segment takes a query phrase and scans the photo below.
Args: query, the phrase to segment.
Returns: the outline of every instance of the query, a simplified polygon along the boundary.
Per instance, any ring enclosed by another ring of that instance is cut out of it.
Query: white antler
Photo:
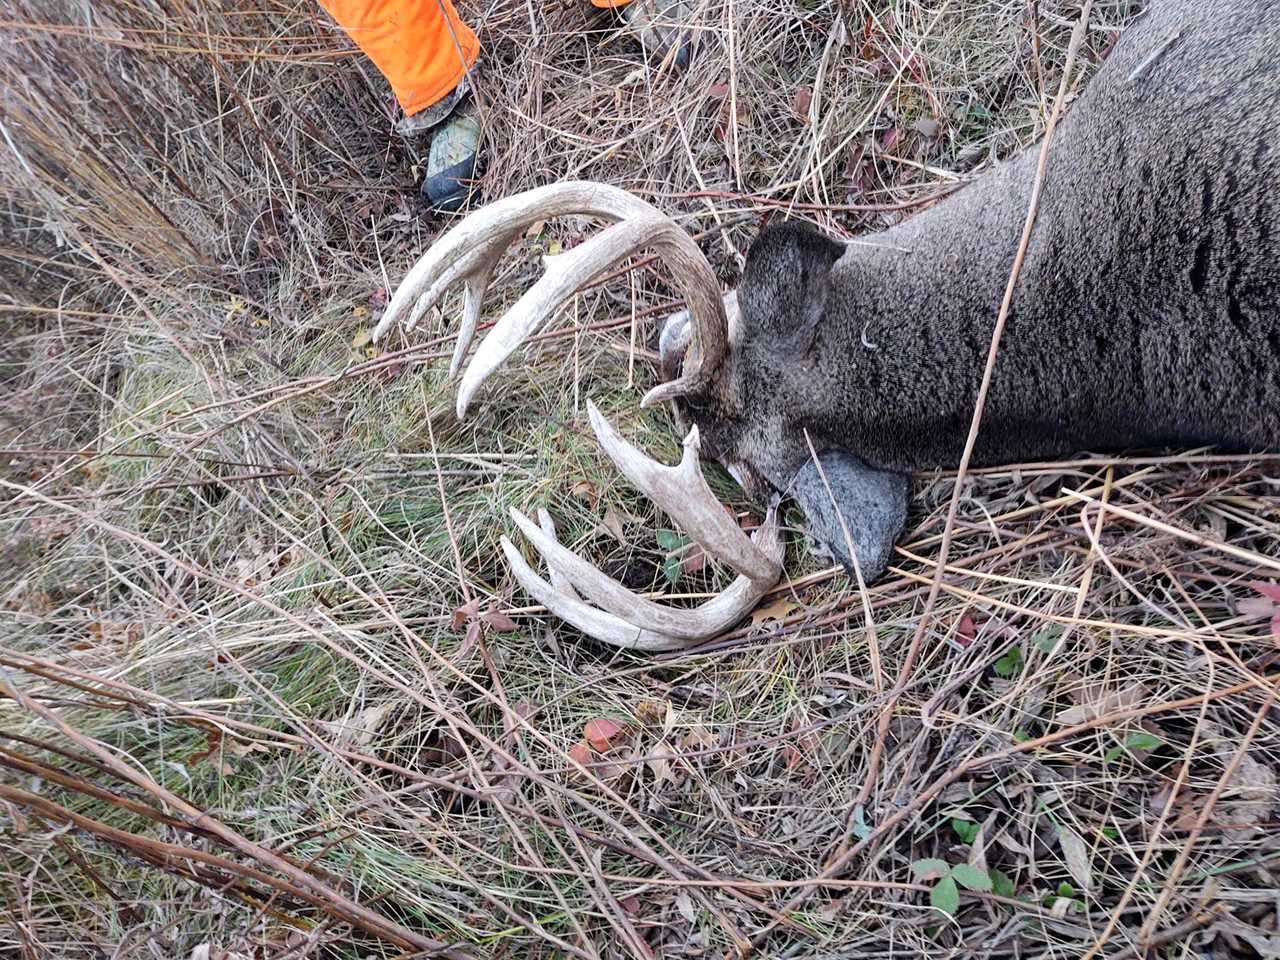
[[[508,538],[501,538],[502,548],[519,583],[547,609],[596,639],[615,646],[651,652],[677,650],[719,634],[743,618],[781,578],[783,551],[774,509],[770,509],[763,524],[750,539],[715,499],[700,472],[696,428],[689,433],[680,464],[672,468],[650,459],[624,440],[589,401],[589,415],[598,439],[615,463],[712,557],[721,560],[740,573],[730,588],[696,609],[669,607],[638,596],[560,543],[547,511],[540,511],[540,526],[513,507],[511,518],[544,559],[552,582],[548,583],[535,572]]]
[[[549,260],[546,275],[496,324],[463,376],[457,400],[460,418],[482,382],[577,289],[625,256],[650,247],[667,263],[686,301],[697,348],[692,366],[682,377],[654,388],[641,402],[650,405],[698,389],[722,359],[726,346],[726,318],[714,272],[691,237],[657,209],[617,188],[585,182],[567,182],[539,188],[509,197],[476,211],[443,237],[413,266],[396,291],[373,335],[376,341],[399,319],[410,329],[455,283],[464,282],[464,314],[451,365],[451,376],[456,374],[473,339],[485,290],[501,254],[531,223],[558,215],[589,214],[621,221],[568,252]]]
[[[409,329],[456,283],[464,283],[464,315],[450,369],[451,377],[459,373],[475,333],[484,294],[500,257],[531,223],[558,215],[588,214],[618,221],[566,253],[545,260],[545,274],[505,314],[482,341],[461,376],[456,406],[460,419],[483,382],[580,287],[633,252],[652,248],[668,266],[686,301],[688,319],[663,351],[663,375],[674,378],[646,394],[644,405],[696,391],[708,381],[729,347],[725,308],[737,310],[734,296],[722,298],[712,269],[688,234],[650,205],[614,187],[573,181],[532,190],[496,202],[470,215],[433,246],[407,273],[373,335],[377,339],[399,320]],[[620,469],[712,557],[735,569],[739,576],[726,591],[696,609],[669,607],[637,596],[561,544],[549,515],[540,510],[539,526],[514,509],[511,518],[546,561],[550,582],[537,575],[508,537],[500,540],[515,577],[534,598],[588,635],[615,646],[650,651],[676,650],[720,633],[741,619],[780,578],[783,549],[773,509],[751,539],[716,499],[700,473],[698,428],[689,431],[680,463],[672,468],[656,462],[625,441],[589,401],[588,413],[598,440]]]

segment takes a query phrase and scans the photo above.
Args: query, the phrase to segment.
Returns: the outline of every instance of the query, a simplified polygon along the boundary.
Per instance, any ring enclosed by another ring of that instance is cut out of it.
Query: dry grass
[[[967,479],[948,570],[922,651],[881,743],[878,721],[924,605],[953,478],[920,477],[912,524],[892,573],[870,591],[873,630],[850,584],[795,548],[771,618],[680,657],[613,656],[530,608],[497,558],[506,505],[550,506],[567,538],[640,588],[663,589],[658,517],[607,469],[584,427],[588,395],[658,456],[677,449],[667,414],[635,407],[654,375],[642,352],[671,298],[659,275],[641,268],[587,290],[543,341],[495,380],[467,425],[449,420],[448,322],[375,355],[363,343],[387,289],[443,225],[414,206],[414,153],[391,134],[387,93],[312,5],[68,5],[18,0],[2,25],[0,356],[0,540],[9,574],[0,585],[0,954],[28,958],[237,956],[718,956],[751,946],[759,957],[988,956],[1273,955],[1276,949],[1276,656],[1270,601],[1253,584],[1280,580],[1280,461],[1199,454],[982,470]],[[729,277],[764,217],[806,216],[835,234],[857,235],[906,212],[1040,133],[1077,8],[1053,2],[709,2],[697,5],[702,52],[685,75],[646,67],[633,42],[584,4],[464,6],[483,34],[488,198],[565,176],[608,179],[678,214]],[[929,857],[1000,872],[1000,890],[965,894],[954,918],[936,912],[912,864]],[[585,229],[552,223],[508,261],[497,299],[515,297],[536,270],[534,251]],[[1080,58],[1092,70],[1133,10],[1101,2]],[[623,726],[583,769],[569,755],[597,717]],[[675,587],[694,596],[724,583],[722,572],[696,571]]]

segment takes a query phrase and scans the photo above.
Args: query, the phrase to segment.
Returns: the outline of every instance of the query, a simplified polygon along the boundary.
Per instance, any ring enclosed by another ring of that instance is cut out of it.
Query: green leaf
[[[937,877],[945,876],[950,871],[950,866],[944,860],[933,858],[928,858],[915,861],[911,864],[912,873],[917,882]]]
[[[660,529],[655,531],[655,537],[659,546],[666,551],[672,551],[677,549],[686,544],[687,540],[677,531],[666,529]]]
[[[1058,897],[1071,898],[1076,896],[1076,891],[1072,884],[1064,881],[1060,883],[1057,892]]]
[[[1020,672],[1024,661],[1020,647],[1016,645],[1010,647],[1000,659],[995,662],[994,667],[996,674],[1003,678],[1009,678]]]
[[[990,875],[992,886],[992,892],[1002,897],[1011,899],[1016,898],[1016,887],[1010,876],[999,870],[991,870]]]
[[[1137,732],[1129,736],[1125,742],[1125,747],[1131,750],[1152,750],[1157,748],[1163,744],[1163,741],[1158,737],[1146,732]]]
[[[1013,737],[1016,743],[1022,743],[1032,739],[1031,734],[1023,728],[1017,728],[1014,732]]]
[[[1120,833],[1118,829],[1110,826],[1101,828],[1100,833],[1107,838],[1113,841],[1119,839]]]
[[[953,916],[957,913],[959,906],[959,891],[955,880],[950,876],[946,876],[933,887],[930,893],[930,903],[933,907],[946,914]]]
[[[669,557],[663,562],[662,569],[664,576],[673,587],[679,582],[682,571],[682,563],[679,557]]]
[[[1108,750],[1104,756],[1104,762],[1111,763],[1127,751],[1142,750],[1153,750],[1162,745],[1164,741],[1154,735],[1144,732],[1137,732],[1127,737],[1122,746],[1115,746]]]
[[[863,805],[859,804],[854,807],[853,826],[853,832],[856,837],[861,840],[867,839],[872,834],[872,829],[865,819],[865,811]]]
[[[1049,624],[1036,633],[1033,639],[1034,646],[1043,653],[1052,654],[1064,632],[1063,626],[1056,624]]]
[[[953,867],[951,873],[952,878],[968,890],[978,892],[990,892],[993,888],[993,881],[987,871],[969,863],[962,863]]]
[[[974,822],[958,818],[951,819],[951,825],[954,831],[961,842],[968,844],[972,844],[978,835],[979,826]]]

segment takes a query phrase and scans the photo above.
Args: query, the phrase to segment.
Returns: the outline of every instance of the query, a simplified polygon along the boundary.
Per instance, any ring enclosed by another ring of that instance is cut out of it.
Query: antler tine
[[[551,584],[556,590],[578,601],[580,598],[575,588],[558,568],[548,565],[548,573]],[[539,509],[539,522],[543,533],[558,542],[556,528],[550,514],[544,509]]]
[[[401,318],[410,329],[455,282],[465,281],[466,293],[463,321],[451,366],[451,375],[456,375],[474,334],[485,289],[501,254],[531,222],[565,214],[587,214],[621,221],[626,230],[614,227],[554,260],[547,276],[525,295],[482,343],[460,389],[458,407],[460,417],[478,386],[561,301],[613,261],[641,247],[652,246],[668,263],[688,305],[697,343],[696,360],[684,377],[654,389],[641,402],[646,405],[690,391],[706,381],[726,350],[726,319],[714,273],[689,234],[650,205],[617,188],[586,182],[567,182],[538,188],[500,200],[471,214],[441,239],[412,267],[396,291],[373,334],[376,341]]]
[[[588,414],[599,442],[618,468],[713,557],[723,562],[758,586],[773,587],[781,575],[781,563],[767,555],[751,541],[715,497],[700,472],[698,429],[693,427],[684,441],[684,453],[679,466],[668,467],[653,460],[626,441],[600,413],[594,404],[587,400]]]
[[[557,590],[537,574],[526,562],[520,552],[508,538],[504,536],[500,538],[500,545],[512,571],[525,590],[553,614],[570,623],[589,636],[616,647],[651,652],[679,650],[689,644],[685,641],[632,625],[617,617],[594,608]]]
[[[692,642],[714,636],[741,620],[769,588],[741,575],[722,593],[696,609],[671,608],[640,597],[558,542],[546,511],[539,511],[542,529],[516,509],[511,508],[510,516],[543,557],[554,585],[559,577],[565,577],[594,603],[633,626],[672,638]],[[783,549],[777,527],[775,510],[771,509],[753,540],[771,560],[781,564]],[[557,586],[561,593],[566,593],[562,586]]]
[[[477,349],[460,382],[457,398],[458,417],[462,419],[473,396],[484,382],[552,313],[559,304],[573,295],[583,283],[638,249],[652,245],[661,246],[669,237],[675,225],[665,216],[651,212],[614,224],[566,253],[544,259],[546,273],[517,302],[493,328]],[[721,309],[718,296],[716,307]]]

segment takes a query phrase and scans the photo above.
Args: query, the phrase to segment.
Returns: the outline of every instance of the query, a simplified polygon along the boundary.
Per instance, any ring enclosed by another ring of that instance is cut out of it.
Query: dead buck
[[[503,251],[533,223],[559,215],[588,214],[617,222],[548,263],[545,274],[485,336],[462,375],[456,404],[460,418],[486,379],[584,283],[640,249],[656,251],[688,304],[661,332],[661,371],[667,379],[641,402],[673,401],[678,424],[689,428],[680,465],[664,467],[633,448],[589,405],[595,435],[619,469],[711,555],[739,574],[729,590],[694,611],[641,599],[560,544],[544,511],[538,524],[513,509],[512,519],[548,564],[550,583],[537,575],[505,536],[501,545],[519,582],[548,609],[598,640],[633,649],[672,650],[714,635],[737,623],[780,578],[782,549],[774,513],[779,497],[792,496],[804,511],[808,533],[870,581],[882,572],[906,517],[910,470],[955,467],[961,457],[999,308],[1035,179],[1036,149],[997,167],[925,212],[855,244],[843,245],[795,224],[766,228],[751,246],[738,290],[722,296],[711,268],[690,236],[651,206],[611,186],[569,181],[509,197],[473,213],[439,241],[408,273],[378,326],[378,337],[399,320],[410,328],[457,282],[465,284],[464,315],[451,369],[456,375],[472,343],[486,286]],[[973,461],[977,465],[1053,458],[1079,450],[1217,446],[1233,450],[1280,450],[1280,5],[1269,0],[1158,0],[1121,41],[1056,130],[1037,217],[1003,335]],[[699,455],[721,462],[768,515],[750,539],[714,497],[700,474]]]

